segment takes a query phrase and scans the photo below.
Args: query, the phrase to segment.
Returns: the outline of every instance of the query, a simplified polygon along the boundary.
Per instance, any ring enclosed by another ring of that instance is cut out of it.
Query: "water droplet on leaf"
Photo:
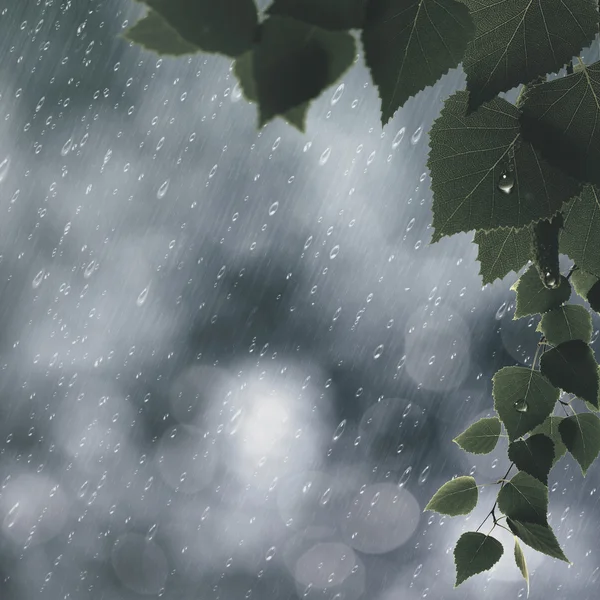
[[[519,400],[517,400],[514,404],[514,408],[519,412],[523,412],[521,413],[527,412],[528,408],[528,406],[527,402],[523,399]]]
[[[510,171],[506,171],[501,174],[498,184],[499,189],[506,194],[510,194],[514,186],[515,181],[514,176]]]

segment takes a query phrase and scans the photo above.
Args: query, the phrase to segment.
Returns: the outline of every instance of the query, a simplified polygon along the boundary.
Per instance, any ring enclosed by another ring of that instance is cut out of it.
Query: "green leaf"
[[[270,17],[261,24],[260,42],[255,46],[253,65],[256,95],[258,99],[260,127],[276,116],[285,114],[290,110],[318,97],[322,91],[338,80],[353,63],[356,52],[354,40],[349,33],[327,31],[289,18],[279,17]]]
[[[549,556],[560,559],[566,562],[570,562],[564,554],[550,526],[541,524],[524,522],[507,518],[507,523],[513,533],[526,544],[532,548]]]
[[[543,434],[535,434],[522,441],[517,441],[510,443],[508,450],[508,457],[516,466],[519,470],[532,476],[547,486],[548,480],[548,475],[552,467],[555,453],[554,444],[550,437]]]
[[[430,150],[427,165],[430,169],[433,194],[433,209],[434,243],[442,237],[473,230],[491,230],[500,227],[522,228],[539,219],[551,217],[560,210],[564,202],[579,192],[580,183],[550,167],[531,145],[521,140],[518,108],[501,98],[494,99],[469,116],[465,116],[468,94],[464,91],[458,91],[446,100],[440,116],[435,120],[430,131]]]
[[[543,354],[539,364],[541,372],[554,386],[589,402],[598,408],[599,381],[598,374],[598,367],[592,350],[588,344],[581,340],[570,340],[562,343]]]
[[[495,447],[498,441],[501,430],[501,422],[496,416],[489,418],[483,418],[473,424],[453,440],[458,445],[466,451],[475,454],[485,454],[491,452]]]
[[[559,286],[553,289],[548,289],[543,283],[540,278],[536,267],[532,265],[512,287],[516,292],[516,307],[513,319],[518,319],[526,316],[545,313],[558,307],[568,301],[571,294],[571,289],[568,280],[562,275]]]
[[[536,478],[524,472],[520,471],[499,490],[497,502],[499,510],[509,518],[527,522],[545,524],[547,520],[548,496],[548,488]]]
[[[600,278],[600,232],[600,188],[590,185],[584,185],[580,195],[566,204],[563,210],[564,225],[560,237],[560,251],[565,254],[575,262],[579,268],[595,276]]]
[[[165,19],[178,33],[183,39],[203,52],[224,54],[231,57],[236,57],[251,49],[257,33],[258,19],[257,9],[253,0],[140,0]]]
[[[554,457],[552,463],[552,467],[567,451],[567,449],[563,442],[559,432],[559,426],[563,419],[563,417],[555,416],[550,416],[539,426],[532,430],[531,434],[543,434],[549,437],[554,444]]]
[[[500,369],[493,377],[493,387],[494,407],[503,423],[511,441],[522,436],[544,422],[552,412],[559,397],[559,390],[552,386],[546,378],[538,372],[527,368],[513,366]]]
[[[546,288],[550,289],[554,289],[560,284],[559,255],[559,234],[563,224],[563,218],[560,212],[549,220],[543,219],[534,224],[532,227],[533,236],[532,237],[534,260],[541,280]]]
[[[172,27],[157,13],[149,8],[148,14],[124,32],[124,37],[129,41],[138,44],[147,50],[155,52],[161,55],[180,56],[199,52],[200,48],[184,40],[173,27]]]
[[[455,516],[468,514],[475,508],[478,498],[478,490],[475,479],[470,476],[462,476],[449,481],[440,487],[428,503],[424,510],[433,511],[450,516]]]
[[[267,10],[267,14],[274,16],[287,16],[325,29],[336,30],[358,29],[363,27],[365,18],[365,8],[366,0],[274,0]]]
[[[585,46],[591,44],[598,30],[598,14],[596,0],[570,0],[567,4],[561,0],[546,0],[542,2],[531,2],[527,0],[501,0],[497,2],[482,2],[478,0],[462,0],[470,10],[476,26],[475,38],[468,46],[463,62],[463,67],[467,75],[467,87],[471,96],[468,109],[474,109],[501,92],[510,90],[523,82],[529,82],[541,75],[556,72]]]
[[[529,594],[529,576],[525,556],[516,536],[515,535],[515,540],[514,555],[516,564],[526,582],[527,588],[527,597]]]
[[[587,300],[587,296],[589,291],[599,279],[598,277],[581,269],[578,268],[573,271],[570,281],[574,289],[579,296]]]
[[[559,432],[566,447],[579,464],[583,475],[585,476],[588,469],[594,461],[600,452],[600,419],[594,414],[588,413],[574,415],[563,419],[559,426]]]
[[[477,260],[481,263],[480,272],[484,284],[491,283],[497,279],[502,279],[512,271],[517,272],[527,263],[531,256],[531,230],[528,226],[520,229],[510,227],[484,231],[476,231],[474,241],[478,246],[478,253]]]
[[[427,87],[434,85],[439,78],[460,63],[468,43],[474,35],[474,24],[468,10],[464,5],[454,0],[371,0],[367,6],[367,14],[362,36],[366,62],[382,101],[381,119],[384,126],[408,99]]]
[[[590,289],[588,292],[587,299],[591,307],[595,312],[600,313],[600,282],[596,282]]]
[[[256,85],[254,79],[254,52],[250,51],[237,58],[234,64],[234,72],[239,81],[241,90],[246,100],[253,103],[257,101]],[[307,114],[309,109],[309,103],[306,102],[285,112],[281,117],[304,134],[305,131]]]
[[[474,575],[490,569],[499,561],[503,553],[503,546],[499,541],[492,537],[476,532],[467,532],[462,535],[457,542],[454,551],[454,556],[457,574],[455,588],[470,577]]]
[[[552,310],[544,314],[538,326],[537,330],[543,332],[547,342],[555,346],[570,340],[581,340],[587,343],[590,343],[592,332],[592,320],[589,311],[583,306],[569,304]]]
[[[529,87],[526,98],[520,107],[522,111],[521,121],[524,138],[538,148],[546,160],[556,167],[580,180],[600,185],[600,171],[597,166],[600,161],[600,132],[594,124],[600,119],[600,61],[583,67],[579,72]],[[598,9],[594,6],[595,21],[588,24],[597,31]],[[574,54],[580,54],[578,49]]]

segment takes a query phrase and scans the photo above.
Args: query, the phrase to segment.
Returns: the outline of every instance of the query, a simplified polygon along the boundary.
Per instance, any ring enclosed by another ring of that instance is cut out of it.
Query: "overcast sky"
[[[483,488],[478,508],[468,518],[444,519],[422,510],[435,490],[454,475],[474,474],[480,484],[502,477],[508,464],[503,442],[491,455],[476,457],[460,452],[451,439],[492,409],[490,376],[504,364],[530,364],[537,341],[534,320],[512,321],[515,274],[482,289],[472,235],[460,234],[431,246],[431,192],[427,168],[428,131],[445,98],[464,85],[463,71],[454,71],[407,103],[382,130],[377,95],[361,57],[353,70],[312,105],[305,136],[278,120],[256,132],[256,108],[242,99],[228,60],[206,56],[162,60],[118,37],[144,10],[126,0],[34,0],[0,4],[0,327],[0,597],[18,600],[134,600],[144,597],[185,600],[333,600],[500,599],[525,597],[525,586],[513,561],[513,539],[500,530],[506,553],[495,569],[454,589],[453,545],[463,531],[476,529],[494,503],[494,486]],[[551,522],[572,566],[525,549],[531,575],[531,598],[597,598],[599,572],[597,466],[583,479],[577,465],[564,458],[550,475]]]

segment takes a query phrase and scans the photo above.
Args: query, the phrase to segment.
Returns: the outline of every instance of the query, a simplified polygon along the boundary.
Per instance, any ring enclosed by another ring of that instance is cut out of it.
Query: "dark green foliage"
[[[540,313],[542,314],[558,307],[565,303],[570,297],[571,293],[571,289],[569,284],[565,277],[560,276],[559,285],[552,288],[545,286],[538,274],[537,269],[532,265],[516,283],[513,288],[516,292],[516,307],[514,317],[516,319]]]
[[[450,516],[456,516],[470,513],[476,506],[478,498],[478,489],[474,478],[470,476],[458,477],[444,484],[434,495],[424,510],[433,511]]]
[[[290,17],[325,29],[335,30],[361,29],[364,25],[366,5],[366,0],[274,0],[267,10],[269,15]]]
[[[510,441],[514,440],[530,432],[536,427],[543,423],[551,413],[559,397],[559,391],[539,372],[523,367],[505,367],[497,372],[493,378],[493,388],[494,406],[507,431]]]
[[[485,231],[480,230],[475,233],[474,241],[478,246],[478,254],[477,259],[480,263],[480,274],[484,284],[491,283],[497,279],[502,279],[512,271],[518,272],[528,261],[532,257],[531,244],[531,231],[529,227],[519,229],[508,227]]]
[[[553,464],[554,456],[554,444],[551,438],[543,434],[530,435],[526,440],[521,440],[513,442],[509,445],[508,452],[508,457],[516,466],[519,470],[532,476],[547,486],[548,482],[548,475]]]
[[[543,355],[540,362],[541,373],[556,387],[561,389],[591,403],[598,408],[598,398],[599,388],[598,367],[592,350],[589,345],[581,340],[571,340],[560,344]]]
[[[495,98],[467,117],[468,92],[458,91],[446,100],[439,118],[434,122],[430,132],[430,152],[427,164],[431,174],[431,187],[434,193],[433,206],[433,241],[438,241],[441,237],[473,230],[489,230],[504,227],[522,228],[540,219],[552,217],[562,206],[564,201],[577,193],[580,187],[577,181],[550,167],[531,145],[521,140],[518,109],[504,99]]]
[[[437,81],[441,76],[459,64],[469,41],[474,35],[473,21],[467,8],[455,0],[371,0],[367,6],[366,20],[361,39],[365,50],[365,60],[381,98],[381,120],[384,125],[390,120],[398,108],[402,107],[409,98]]]
[[[560,212],[557,215],[548,220],[543,219],[533,224],[532,229],[533,258],[539,273],[540,278],[546,288],[551,289],[557,288],[560,284],[561,275],[559,269],[559,234],[563,224],[563,218]]]
[[[257,34],[258,16],[254,0],[201,0],[140,0],[164,19],[178,34],[181,38],[201,51],[211,53],[218,53],[233,57],[239,56],[251,48]],[[166,52],[160,48],[154,47],[154,51]],[[235,13],[235,18],[230,17]]]
[[[466,451],[475,454],[485,454],[491,452],[496,446],[501,430],[501,421],[496,417],[490,418],[482,418],[467,429],[453,440],[457,444]]]
[[[260,40],[254,49],[253,71],[259,108],[259,121],[262,126],[275,116],[283,115],[292,109],[319,96],[323,90],[333,84],[352,64],[356,53],[354,39],[347,32],[332,32],[311,26],[289,18],[271,17],[261,25]]]
[[[471,111],[487,100],[522,83],[530,82],[538,76],[557,71],[584,47],[592,42],[597,32],[599,19],[595,0],[572,0],[568,3],[558,0],[546,0],[542,2],[531,2],[527,0],[502,0],[498,2],[482,2],[478,0],[462,0],[472,12],[476,28],[475,40],[468,46],[464,59],[464,69],[467,75],[467,88],[470,93],[469,107]]]
[[[549,556],[568,562],[569,561],[562,551],[558,542],[552,530],[548,524],[543,524],[520,521],[507,518],[507,523],[514,534],[530,547]]]
[[[473,575],[480,573],[493,567],[500,559],[503,553],[503,548],[501,543],[493,537],[476,532],[467,532],[460,537],[457,543],[454,551],[454,555],[457,574],[455,587]]]
[[[579,305],[564,305],[543,314],[543,315],[537,330],[543,332],[547,342],[552,345],[556,346],[566,341],[575,340],[581,340],[587,343],[590,343],[592,332],[592,320],[589,311]]]
[[[563,441],[568,450],[578,462],[584,476],[589,468],[600,452],[600,419],[595,414],[587,413],[582,414],[577,414],[564,419],[559,426],[559,431]]]
[[[579,72],[534,86],[528,91],[528,95],[521,107],[523,113],[521,118],[523,134],[526,139],[535,145],[546,159],[558,168],[583,181],[600,185],[600,170],[598,166],[600,159],[600,131],[592,124],[600,118],[600,105],[597,100],[600,95],[600,61],[588,66],[584,66]],[[597,25],[591,20],[588,26],[597,30]],[[597,8],[593,9],[597,12],[594,16],[597,22],[598,17]],[[578,54],[577,50],[571,56]]]
[[[498,507],[508,518],[527,522],[543,524],[547,524],[548,492],[547,486],[534,477],[524,472],[519,472],[503,486],[498,494]]]
[[[579,268],[599,278],[600,277],[600,189],[592,185],[585,185],[577,198],[573,199],[566,204],[563,210],[564,225],[560,237],[560,251],[572,259]]]

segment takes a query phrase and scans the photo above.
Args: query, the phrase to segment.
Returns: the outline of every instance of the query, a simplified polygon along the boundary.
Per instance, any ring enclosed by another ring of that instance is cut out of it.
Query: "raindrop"
[[[13,527],[18,517],[19,511],[19,502],[17,502],[9,511],[4,519],[4,523],[5,527],[9,529]]]
[[[11,158],[7,157],[5,159],[0,162],[0,183],[5,180],[10,164],[10,159]]]
[[[320,504],[324,506],[328,503],[332,495],[332,491],[331,488],[327,488],[320,498]]]
[[[271,561],[275,555],[276,553],[276,548],[277,547],[273,546],[269,548],[266,554],[265,559],[267,561]]]
[[[32,285],[33,289],[37,289],[41,284],[44,276],[45,275],[45,271],[43,268],[35,277],[32,282]]]
[[[164,198],[168,190],[170,182],[170,179],[167,179],[160,187],[158,190],[157,194],[157,198],[160,199]]]
[[[402,488],[407,482],[410,476],[412,469],[410,465],[402,474],[398,482],[398,487]]]
[[[340,249],[340,247],[338,244],[331,249],[329,257],[332,259],[336,258],[339,253]]]
[[[85,279],[89,279],[93,273],[96,265],[96,261],[92,260],[87,266],[85,270],[84,271],[84,277]]]
[[[503,302],[498,309],[495,316],[496,320],[501,320],[504,316],[506,312],[508,306],[507,302]]]
[[[61,150],[61,154],[62,156],[66,156],[70,151],[72,147],[72,138],[69,138],[65,143],[63,146]]]
[[[510,194],[514,186],[515,181],[514,176],[511,171],[506,171],[501,174],[498,184],[499,190],[506,194]]]
[[[413,144],[414,145],[418,143],[421,137],[423,131],[423,127],[419,126],[415,131],[411,137],[411,144]]]
[[[426,482],[430,472],[430,466],[426,466],[422,471],[420,474],[419,479],[419,484],[423,484]]]
[[[380,358],[383,353],[384,349],[384,345],[382,344],[380,344],[374,351],[373,357],[375,360],[379,358]]]
[[[542,280],[545,287],[549,289],[555,289],[559,287],[560,283],[560,279],[554,275],[551,271],[545,271]]]
[[[144,288],[137,298],[136,303],[137,306],[140,307],[146,302],[148,295],[149,290],[149,286],[145,288]]]
[[[337,104],[342,96],[345,88],[345,84],[341,83],[337,88],[334,93],[332,98],[331,99],[331,104],[333,107],[333,105]]]
[[[347,423],[346,419],[343,419],[338,425],[335,431],[333,436],[333,440],[334,442],[338,440],[340,438],[344,431]]]
[[[395,149],[400,145],[404,136],[406,128],[402,127],[397,133],[394,138],[392,142],[392,148]]]
[[[415,218],[412,218],[408,223],[406,230],[407,232],[411,230],[413,227],[415,223]]]
[[[326,164],[330,157],[331,153],[331,148],[329,147],[322,153],[319,159],[319,165],[322,166]]]
[[[525,399],[520,399],[515,402],[514,405],[515,410],[522,413],[527,412],[528,408],[528,405]]]
[[[148,543],[152,541],[156,535],[158,528],[158,524],[154,522],[149,528],[146,534],[145,539]]]
[[[277,211],[279,206],[279,202],[277,201],[270,206],[268,212],[269,216],[273,216]]]

